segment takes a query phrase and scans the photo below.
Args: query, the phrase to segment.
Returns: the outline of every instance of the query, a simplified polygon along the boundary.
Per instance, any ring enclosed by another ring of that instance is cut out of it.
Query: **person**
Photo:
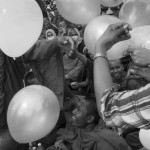
[[[47,150],[53,150],[57,148],[63,149],[82,150],[82,149],[87,150],[91,150],[89,149],[96,150],[128,150],[130,149],[125,140],[115,133],[110,130],[104,129],[99,125],[99,120],[100,118],[97,109],[96,103],[94,99],[95,98],[90,98],[86,97],[80,99],[77,104],[74,108],[72,112],[72,126],[74,126],[76,131],[72,131],[65,128],[66,129],[60,129],[58,132],[59,137],[58,137],[57,141],[54,146],[48,148]]]
[[[78,49],[74,49],[74,51],[77,56],[83,63],[85,67],[84,77],[82,81],[80,82],[71,82],[70,86],[71,86],[72,89],[77,89],[77,87],[80,91],[80,94],[83,95],[87,96],[88,94],[88,96],[91,95],[91,96],[94,95],[94,90],[93,75],[93,61],[92,63],[91,59],[88,58],[77,50]]]
[[[10,149],[15,150],[17,149],[22,150],[26,150],[28,146],[29,145],[22,145],[13,140],[12,136],[10,134],[7,123],[7,110],[10,102],[12,98],[18,91],[24,87],[23,79],[25,71],[21,58],[14,59],[7,56],[0,50],[0,149],[2,150],[6,150]]]
[[[51,40],[55,38],[56,38],[56,34],[54,30],[50,29],[49,28],[46,32],[46,39]]]
[[[140,89],[129,91],[118,92],[119,86],[113,86],[113,84],[111,76],[108,62],[106,54],[106,51],[111,48],[114,44],[122,40],[126,40],[130,38],[131,37],[129,32],[131,29],[130,25],[129,25],[125,23],[117,23],[119,24],[114,24],[109,26],[102,36],[99,39],[96,44],[96,48],[94,58],[94,82],[96,98],[97,102],[97,106],[100,114],[106,123],[107,126],[116,126],[122,128],[127,128],[129,125],[138,128],[149,129],[150,127],[150,121],[149,123],[150,115],[149,116],[150,108],[149,110],[150,103],[150,84],[148,84]],[[142,66],[146,66],[150,64],[150,62],[149,55],[146,56],[145,54],[150,54],[146,51],[141,52],[144,55],[140,55],[140,54],[139,50],[128,50],[128,52],[130,52],[133,57],[133,61],[137,64]],[[145,79],[149,79],[149,73],[147,69],[144,73]]]
[[[41,34],[39,38],[39,40],[47,39],[46,38],[46,31],[50,28],[50,24],[49,19],[48,17],[44,17],[43,20],[43,26]]]
[[[74,45],[73,41],[70,37],[66,37],[62,36],[63,37],[56,37],[55,39],[51,40],[38,40],[32,48],[26,53],[22,56],[24,63],[28,63],[30,66],[36,78],[37,78],[41,85],[45,86],[53,91],[56,95],[58,99],[60,105],[60,109],[62,110],[63,108],[64,85],[64,74],[62,56],[61,51],[63,46],[64,47],[70,49],[74,49]],[[45,137],[37,141],[40,143],[45,147],[49,146],[49,145],[53,144],[57,135],[55,134],[57,130],[65,124],[65,119],[63,114],[62,112],[61,110],[60,114],[58,121],[56,125],[52,131]]]
[[[64,70],[65,78],[66,81],[69,85],[70,83],[70,81],[79,81],[80,77],[80,75],[81,75],[84,68],[84,64],[83,63],[76,55],[73,49],[72,49],[68,51],[66,51],[66,53],[63,57]],[[71,29],[68,34],[68,36],[72,38],[75,43],[75,49],[77,49],[77,47],[79,39],[80,38],[78,32],[77,34],[77,29]]]
[[[68,31],[67,24],[65,20],[61,20],[58,24],[58,35],[61,36],[59,35],[66,36],[68,35]]]
[[[121,60],[117,59],[118,60],[109,60],[110,70],[112,78],[114,83],[118,83],[119,84],[124,81],[124,80],[126,77],[126,72],[124,72],[124,68],[122,62],[121,64]]]
[[[64,85],[63,80],[64,79],[63,72],[63,65],[61,51],[61,47],[66,47],[65,45],[70,42],[73,49],[74,44],[71,38],[69,37],[58,37],[50,41],[48,40],[38,40],[35,44],[28,52],[24,54],[23,58],[24,62],[29,64],[34,74],[37,78],[41,84],[51,89],[56,95],[57,96],[60,103],[60,106],[62,109],[63,105],[63,89]],[[67,46],[70,48],[70,45]]]

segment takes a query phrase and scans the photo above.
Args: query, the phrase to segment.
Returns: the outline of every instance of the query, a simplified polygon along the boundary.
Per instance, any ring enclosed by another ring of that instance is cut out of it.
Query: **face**
[[[46,18],[44,18],[43,21],[43,27],[45,30],[49,29],[50,25],[50,23],[48,19]]]
[[[53,36],[52,32],[48,32],[47,35],[48,37],[52,37]]]
[[[53,33],[49,31],[47,34],[47,38],[50,40],[54,39],[54,37]]]
[[[72,122],[73,126],[79,127],[83,127],[87,125],[88,115],[88,108],[89,102],[88,104],[85,100],[81,100],[77,105],[76,107],[72,112],[73,116],[72,114]]]
[[[59,22],[58,28],[59,32],[59,34],[64,34],[66,31],[67,26],[66,25],[64,21],[60,21],[62,22]]]
[[[79,38],[78,33],[77,35],[76,30],[72,29],[69,34],[70,38],[71,36],[72,38],[76,43]]]
[[[123,75],[123,66],[120,61],[121,60],[112,60],[114,61],[109,61],[110,67],[111,75],[114,81],[121,80]]]

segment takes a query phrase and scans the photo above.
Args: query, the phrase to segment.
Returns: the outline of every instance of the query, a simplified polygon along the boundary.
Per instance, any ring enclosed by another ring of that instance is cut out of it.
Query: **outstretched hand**
[[[95,53],[98,52],[99,52],[100,47],[103,48],[104,52],[105,51],[109,50],[112,46],[118,42],[125,40],[127,40],[131,38],[129,31],[132,30],[131,26],[129,24],[122,22],[120,23],[118,23],[110,25],[109,26],[103,34],[99,39],[96,44],[96,48]]]
[[[68,36],[62,36],[58,37],[58,42],[60,47],[64,48],[64,49],[69,51],[74,49],[75,48],[75,44],[72,38]]]

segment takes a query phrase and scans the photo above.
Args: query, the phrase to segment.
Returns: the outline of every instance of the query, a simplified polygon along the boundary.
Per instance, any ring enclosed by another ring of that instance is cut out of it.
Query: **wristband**
[[[104,55],[100,53],[96,53],[94,56],[94,60],[99,57],[101,57],[107,60],[108,62],[107,56]]]

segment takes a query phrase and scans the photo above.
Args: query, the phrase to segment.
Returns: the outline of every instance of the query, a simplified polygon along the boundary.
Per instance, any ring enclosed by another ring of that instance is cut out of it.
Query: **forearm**
[[[26,63],[26,61],[35,60],[42,60],[46,58],[48,58],[55,54],[59,49],[60,51],[60,48],[58,42],[58,38],[55,38],[55,39],[51,41],[45,40],[40,40],[36,42],[36,43],[28,52],[24,54],[23,58]]]
[[[89,80],[87,80],[83,82],[79,82],[78,85],[80,87],[87,87],[89,83]]]
[[[87,63],[87,59],[84,55],[77,51],[76,53],[78,58],[82,61],[85,66]]]
[[[103,57],[99,57],[95,59],[94,64],[94,86],[97,102],[101,99],[104,91],[109,88],[112,87],[113,84],[110,72],[109,65],[108,61],[104,58]],[[104,48],[98,46],[97,49],[101,48],[102,49]],[[103,53],[104,50],[102,50],[101,53]],[[95,51],[98,52],[100,51]]]

